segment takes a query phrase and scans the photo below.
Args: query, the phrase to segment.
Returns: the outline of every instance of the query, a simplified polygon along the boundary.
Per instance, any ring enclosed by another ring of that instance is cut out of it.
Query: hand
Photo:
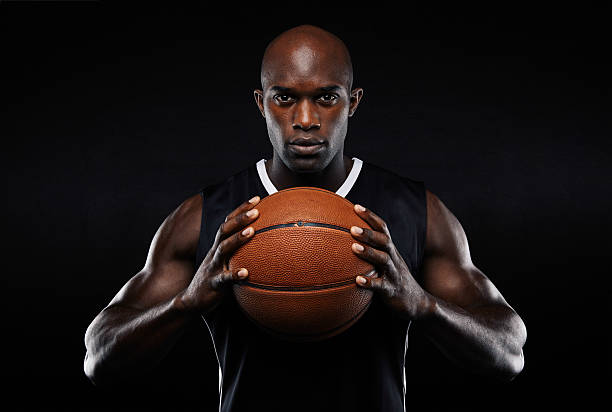
[[[194,276],[190,284],[181,294],[180,299],[186,309],[205,313],[209,312],[217,306],[227,291],[227,285],[247,278],[249,271],[245,268],[238,268],[233,271],[229,270],[228,263],[229,257],[241,246],[251,239],[255,230],[250,226],[246,228],[246,233],[243,233],[244,228],[253,222],[259,215],[258,210],[254,208],[260,200],[259,196],[255,196],[251,201],[246,201],[228,215],[219,227],[213,244]]]
[[[417,283],[394,244],[385,221],[371,211],[359,205],[355,205],[354,210],[357,215],[370,225],[371,229],[352,226],[351,231],[352,236],[362,243],[353,243],[352,250],[359,257],[373,265],[379,277],[357,276],[356,281],[360,287],[367,288],[379,293],[385,303],[400,316],[409,319],[417,319],[428,313],[432,297]],[[359,250],[359,246],[363,246],[363,251]],[[360,234],[358,229],[363,230]]]

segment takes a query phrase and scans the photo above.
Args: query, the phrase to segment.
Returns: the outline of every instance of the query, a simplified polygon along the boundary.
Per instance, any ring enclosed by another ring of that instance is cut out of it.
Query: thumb
[[[248,270],[245,268],[237,268],[233,270],[227,270],[220,273],[212,278],[211,282],[211,286],[214,290],[218,290],[222,289],[226,285],[238,281],[245,279],[248,275]]]

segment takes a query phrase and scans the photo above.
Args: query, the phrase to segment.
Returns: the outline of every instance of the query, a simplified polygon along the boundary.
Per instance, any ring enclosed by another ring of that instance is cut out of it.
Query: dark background
[[[113,5],[97,2],[4,2],[0,4],[1,63],[1,134],[4,158],[5,256],[2,343],[4,387],[22,409],[100,410],[128,407],[216,410],[218,368],[206,326],[191,328],[162,365],[140,381],[106,389],[93,386],[82,372],[85,328],[127,280],[142,268],[152,237],[164,218],[181,202],[205,186],[272,154],[264,122],[255,106],[251,90],[259,87],[259,63],[265,46],[277,34],[299,23],[317,24],[342,37],[352,53],[356,86],[366,90],[360,108],[350,122],[344,153],[424,182],[460,220],[467,234],[474,263],[488,275],[527,324],[526,367],[512,383],[501,383],[457,369],[422,337],[414,324],[408,354],[408,411],[429,403],[431,409],[511,410],[519,406],[550,408],[594,404],[610,380],[607,329],[610,269],[603,261],[609,255],[610,157],[608,7],[548,7],[514,3],[485,8],[408,6],[404,9],[330,8],[323,3],[304,3],[299,9],[261,4],[245,9],[235,4],[220,10],[204,2],[187,6]]]

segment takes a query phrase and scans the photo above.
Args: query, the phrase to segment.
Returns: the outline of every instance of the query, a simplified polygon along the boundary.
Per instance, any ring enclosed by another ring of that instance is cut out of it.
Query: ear
[[[254,92],[254,97],[257,105],[263,117],[265,118],[264,104],[263,101],[264,96],[263,91],[259,89],[255,89]]]
[[[363,89],[361,88],[356,88],[352,90],[350,99],[349,112],[348,117],[352,117],[356,110],[363,96]]]

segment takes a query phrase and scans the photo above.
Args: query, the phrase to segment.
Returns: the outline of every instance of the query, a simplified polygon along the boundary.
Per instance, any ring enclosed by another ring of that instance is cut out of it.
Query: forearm
[[[118,378],[141,373],[156,365],[168,352],[185,329],[186,325],[194,318],[193,314],[184,310],[179,299],[175,298],[157,305],[146,310],[138,310],[117,305],[112,305],[104,309],[94,320],[87,330],[85,340],[87,351],[84,364],[85,372],[90,379],[97,384]]]
[[[427,335],[441,351],[458,364],[477,373],[491,375],[504,379],[512,379],[522,370],[524,362],[522,348],[526,339],[526,329],[521,319],[511,308],[501,305],[488,305],[468,311],[432,296],[431,309],[427,315],[419,321]]]

